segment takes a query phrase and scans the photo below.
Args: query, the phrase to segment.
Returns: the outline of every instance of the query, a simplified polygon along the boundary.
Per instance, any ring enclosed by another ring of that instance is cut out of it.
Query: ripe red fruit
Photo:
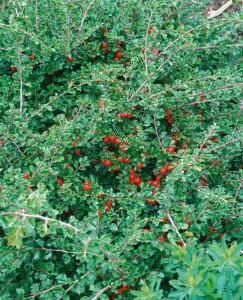
[[[142,180],[138,177],[137,176],[134,180],[135,184],[140,185],[141,181]]]
[[[78,142],[75,140],[74,140],[70,142],[70,145],[73,146]]]
[[[57,182],[60,186],[63,185],[64,181],[62,179],[58,179]]]
[[[218,140],[215,138],[210,139],[213,141],[211,142],[218,143]]]
[[[37,64],[33,64],[32,67],[33,70],[37,69],[38,65]]]
[[[200,183],[203,187],[204,186],[206,185],[206,181],[202,180],[201,179]]]
[[[142,169],[143,168],[143,164],[142,163],[138,163],[137,166],[137,168]]]
[[[104,143],[108,143],[109,142],[109,138],[105,136],[104,138],[103,136],[103,141]]]
[[[180,240],[176,242],[178,246],[183,247],[183,242]]]
[[[108,29],[107,28],[103,28],[102,31],[103,33],[107,33],[108,31]]]
[[[167,146],[167,151],[171,153],[174,153],[175,151],[175,147],[173,147],[169,146],[168,148]]]
[[[29,57],[30,60],[34,60],[35,57],[32,53]]]
[[[173,166],[170,164],[169,163],[166,167],[167,171],[172,171],[173,170]]]
[[[89,184],[88,185],[84,185],[83,190],[87,192],[90,191],[91,188]]]
[[[144,234],[150,231],[147,229],[143,229],[142,232]]]
[[[162,238],[158,238],[159,241],[161,242],[165,242],[166,240],[163,236]]]
[[[166,112],[167,116],[170,116],[172,111],[169,109],[167,109]]]
[[[119,51],[116,52],[116,57],[119,58],[120,58],[124,55]]]
[[[0,145],[4,146],[4,140],[0,140]]]
[[[210,234],[214,232],[214,230],[213,226],[210,226],[208,229],[208,231]]]
[[[108,54],[109,50],[108,52],[108,49],[104,49],[103,52],[104,54]]]
[[[168,170],[164,167],[162,167],[159,172],[161,173],[159,174],[166,175],[167,171]]]
[[[80,155],[81,154],[81,150],[77,149],[75,149],[74,152],[75,155]]]
[[[130,174],[135,174],[135,170],[134,169],[130,169]]]
[[[154,190],[152,191],[152,195],[156,194],[156,192],[158,191]]]
[[[101,99],[98,103],[100,108],[103,108],[104,106],[104,101],[102,100]]]
[[[31,189],[34,187],[27,185],[26,188]]]
[[[159,50],[156,48],[152,48],[152,50],[153,54],[157,56],[159,54]]]
[[[67,59],[70,63],[71,62],[73,61],[73,57],[67,57]]]
[[[69,164],[67,164],[66,167],[66,169],[69,169],[71,165]]]
[[[98,198],[103,198],[104,196],[104,194],[103,193],[99,193],[98,196]]]
[[[119,58],[117,57],[115,57],[114,60],[114,61],[118,62],[116,61],[119,61]]]
[[[23,176],[24,179],[29,179],[29,177],[30,177],[28,173],[25,173]]]
[[[211,163],[213,167],[214,166],[218,165],[218,161],[217,160],[213,160]]]
[[[206,95],[202,94],[200,96],[200,100],[198,101],[202,102],[204,100],[204,96]]]
[[[11,68],[12,73],[13,72],[17,72],[17,67],[13,66]]]
[[[109,159],[107,160],[101,160],[101,162],[104,166],[108,167],[112,165],[112,163]]]
[[[106,202],[106,206],[112,206],[112,201],[111,200],[107,200]]]
[[[167,222],[167,218],[166,217],[162,217],[162,221],[160,222],[165,223]]]
[[[125,65],[125,66],[129,67],[127,66],[130,66],[130,63],[128,62],[126,62]]]
[[[105,42],[101,44],[101,47],[104,49],[108,48],[108,44],[109,43]]]
[[[186,149],[186,145],[184,144],[182,144],[181,147],[182,149]]]
[[[142,48],[141,53],[145,53],[145,50],[143,49]]]

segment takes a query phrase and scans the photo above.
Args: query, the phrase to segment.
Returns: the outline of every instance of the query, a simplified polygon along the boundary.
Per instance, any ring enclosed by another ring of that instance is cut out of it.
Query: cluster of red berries
[[[117,114],[117,118],[131,118],[132,116],[132,114],[131,113],[127,113],[121,112]]]
[[[101,162],[104,166],[108,167],[112,165],[112,162],[108,159],[104,160],[101,160]]]
[[[146,202],[151,205],[153,206],[159,203],[158,202],[157,200],[146,199]]]
[[[168,109],[166,111],[166,118],[165,116],[166,119],[168,124],[172,124],[173,122],[171,116],[171,111],[172,110]]]
[[[114,59],[115,61],[119,61],[119,59],[121,59],[123,55],[122,52],[118,51],[115,53],[115,58]]]
[[[206,185],[206,180],[207,179],[203,178],[202,179],[200,182],[201,185],[204,186]]]
[[[122,143],[118,140],[120,139],[115,137],[116,136],[111,135],[110,137],[104,136],[103,138],[103,142],[106,143],[110,142],[115,144],[119,145]]]
[[[135,171],[136,170],[132,169],[130,171],[130,184],[133,185],[137,185],[139,188],[141,184],[141,178],[137,176],[136,177]]]
[[[89,192],[91,188],[91,183],[89,181],[85,181],[84,184],[83,189],[85,192]]]
[[[162,235],[162,237],[157,239],[161,242],[166,242],[166,240],[164,236],[166,235],[166,232],[164,232],[160,235]]]
[[[4,140],[0,140],[0,145],[4,146]]]
[[[111,200],[107,200],[106,203],[105,211],[108,212],[110,209],[112,205],[112,201]]]
[[[120,158],[118,159],[120,163],[121,162],[122,162],[126,164],[130,164],[131,163],[130,159],[126,158]]]
[[[189,219],[187,215],[186,217],[186,223],[190,226],[192,223]]]
[[[122,287],[118,289],[118,295],[122,295],[122,292],[124,292],[128,290],[129,289],[131,289],[131,286],[129,285],[124,285],[126,286],[122,286]]]

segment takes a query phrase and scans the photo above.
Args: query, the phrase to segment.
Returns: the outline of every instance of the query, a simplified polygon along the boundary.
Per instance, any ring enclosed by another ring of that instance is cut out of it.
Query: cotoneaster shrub
[[[134,1],[113,1],[109,0],[75,1],[51,0],[33,1],[1,2],[0,45],[0,233],[0,299],[196,299],[242,299],[242,262],[240,241],[242,237],[242,214],[240,204],[242,200],[242,137],[241,92],[242,16],[238,13],[222,15],[218,18],[207,19],[203,14],[207,1]]]

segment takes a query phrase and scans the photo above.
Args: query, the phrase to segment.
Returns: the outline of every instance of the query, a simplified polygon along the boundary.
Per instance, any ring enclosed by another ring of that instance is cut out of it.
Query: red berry
[[[67,57],[67,60],[70,62],[74,61],[73,60],[73,58],[71,57]]]
[[[186,145],[184,144],[182,144],[181,147],[182,149],[186,149]]]
[[[135,174],[135,170],[134,169],[130,169],[130,174]]]
[[[27,173],[26,172],[23,176],[24,179],[29,179],[30,175]]]
[[[12,73],[13,72],[17,72],[17,67],[13,66],[11,68]]]
[[[142,48],[141,53],[145,53],[145,50],[143,49]]]
[[[116,52],[116,57],[119,58],[120,58],[124,55],[119,51]]]
[[[34,60],[35,57],[32,53],[29,57],[30,60]]]
[[[62,179],[58,179],[57,182],[60,186],[63,185],[64,181]]]
[[[162,217],[162,221],[160,222],[165,223],[167,222],[167,218],[166,217]]]
[[[211,142],[218,143],[218,140],[215,138],[210,139],[213,141]]]
[[[181,247],[183,247],[183,242],[181,240],[176,242],[178,246],[179,245]]]
[[[26,188],[31,189],[34,187],[27,185]]]
[[[213,160],[211,163],[213,167],[214,166],[218,165],[218,161],[217,160]]]
[[[0,140],[0,145],[4,146],[4,140]]]
[[[35,69],[33,70],[37,69],[38,65],[37,64],[33,64],[32,67],[32,69]]]
[[[101,47],[104,49],[108,48],[108,43],[105,42],[101,44]]]
[[[167,146],[167,151],[171,153],[174,153],[175,151],[175,147],[173,147],[169,146],[168,148]]]
[[[69,169],[71,165],[69,164],[67,164],[66,167],[66,169]]]
[[[90,191],[91,187],[90,188],[90,184],[85,184],[83,188],[83,190],[87,192]]]
[[[208,229],[208,231],[210,234],[213,233],[214,229],[213,226],[210,226]]]
[[[167,109],[166,112],[167,116],[170,116],[172,111],[169,109]]]
[[[165,242],[167,240],[163,237],[158,239],[160,242]]]
[[[108,31],[108,29],[107,28],[103,28],[102,31],[103,33],[107,33]]]
[[[166,167],[167,171],[172,171],[173,170],[173,166],[170,164],[169,163]]]
[[[126,62],[125,65],[125,66],[129,67],[127,66],[130,66],[130,63],[128,62]]]
[[[80,155],[81,154],[81,150],[77,149],[75,149],[74,152],[75,155]]]
[[[109,50],[108,52],[108,49],[104,49],[103,52],[104,54],[108,54]]]
[[[98,130],[96,128],[94,131],[94,134],[97,134]]]
[[[103,193],[99,193],[98,196],[98,198],[103,198],[104,196],[104,194]]]
[[[159,174],[166,175],[167,171],[168,170],[164,167],[162,167],[159,172],[161,173]]]
[[[118,62],[116,61],[119,61],[119,58],[117,57],[115,57],[114,60],[114,61]]]
[[[112,201],[111,200],[107,200],[106,202],[106,206],[112,206]]]
[[[138,185],[140,185],[141,181],[142,180],[138,177],[137,176],[134,180],[134,182]]]
[[[204,186],[206,185],[206,181],[202,180],[201,179],[200,183],[203,187]]]
[[[138,163],[137,166],[137,168],[142,169],[143,168],[143,164],[142,163]]]
[[[70,145],[73,146],[78,142],[75,140],[74,140],[70,142]]]
[[[109,138],[105,136],[104,138],[103,136],[103,141],[104,143],[108,143],[109,142]]]

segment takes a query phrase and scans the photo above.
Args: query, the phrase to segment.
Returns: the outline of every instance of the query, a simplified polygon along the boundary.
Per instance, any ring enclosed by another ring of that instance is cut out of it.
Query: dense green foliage
[[[0,299],[116,299],[211,299],[240,300],[243,294],[243,263],[241,252],[242,222],[240,204],[243,198],[242,185],[242,155],[243,125],[241,113],[241,90],[242,16],[238,13],[224,14],[218,18],[207,19],[204,15],[206,1],[126,0],[66,1],[62,0],[2,1],[0,8],[0,235]]]

